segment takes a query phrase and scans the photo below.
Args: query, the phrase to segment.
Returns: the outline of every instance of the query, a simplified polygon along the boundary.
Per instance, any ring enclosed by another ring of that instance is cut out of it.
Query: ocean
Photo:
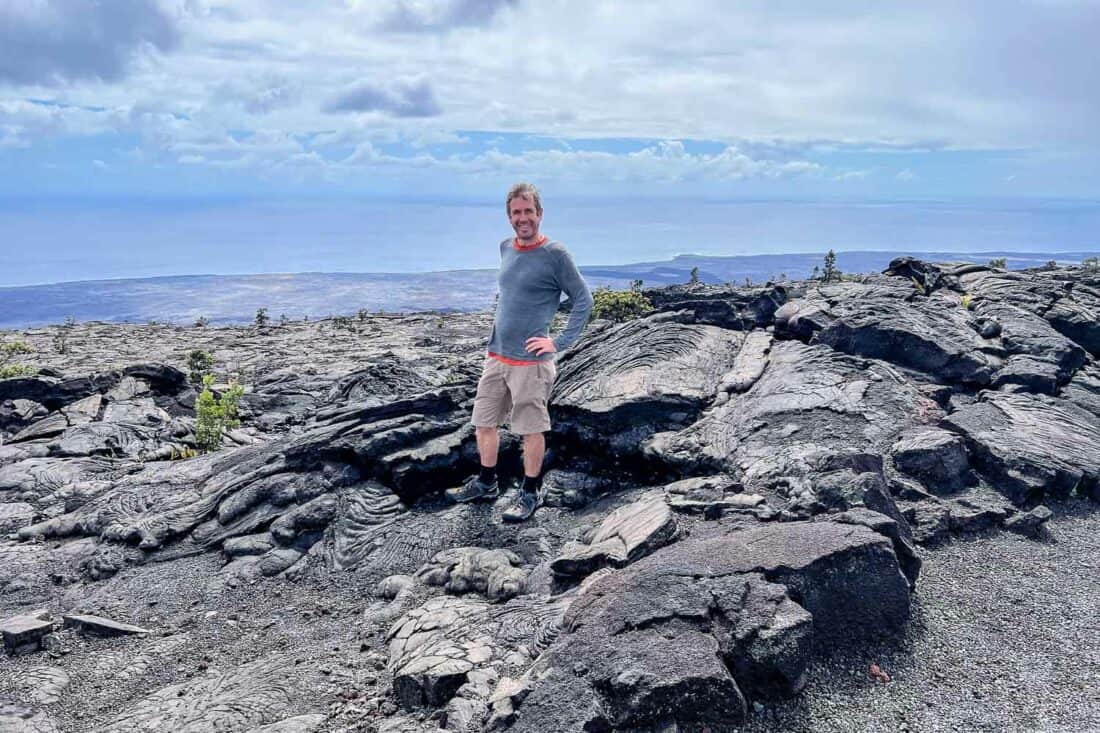
[[[232,275],[256,273],[349,272],[398,273],[495,268],[499,259],[497,243],[511,233],[502,202],[268,199],[79,200],[55,201],[9,199],[0,202],[0,287],[75,281],[202,274]],[[724,256],[861,250],[963,252],[1006,251],[1059,252],[1100,250],[1100,201],[1037,200],[952,202],[691,201],[680,199],[567,199],[547,201],[542,231],[566,243],[578,264],[594,266],[661,260],[685,253]]]

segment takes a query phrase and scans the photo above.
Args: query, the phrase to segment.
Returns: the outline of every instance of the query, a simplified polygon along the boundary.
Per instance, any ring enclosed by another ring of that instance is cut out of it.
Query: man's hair
[[[510,203],[514,198],[521,197],[532,199],[535,205],[537,213],[541,215],[543,212],[539,191],[533,184],[522,182],[512,186],[508,193],[506,200],[506,212],[510,215]]]

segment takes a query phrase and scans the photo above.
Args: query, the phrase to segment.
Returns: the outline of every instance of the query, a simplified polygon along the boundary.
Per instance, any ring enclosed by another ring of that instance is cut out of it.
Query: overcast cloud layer
[[[1100,196],[1100,89],[1093,78],[1100,65],[1100,3],[1095,0],[987,0],[904,3],[684,0],[675,5],[641,0],[362,0],[308,4],[246,0],[0,0],[0,193],[238,192],[260,190],[465,193],[492,191],[516,177],[531,177],[573,191],[663,192],[674,186],[692,194],[786,196]]]

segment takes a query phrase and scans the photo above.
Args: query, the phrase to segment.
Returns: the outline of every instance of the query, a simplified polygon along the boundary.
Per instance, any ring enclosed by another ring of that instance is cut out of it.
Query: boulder
[[[921,480],[934,494],[947,493],[962,487],[967,481],[969,465],[964,441],[958,434],[930,426],[921,426],[903,432],[890,449],[894,464],[900,470]]]
[[[475,592],[483,594],[491,601],[504,601],[525,591],[527,573],[521,568],[522,560],[518,555],[507,550],[492,550],[475,547],[460,547],[439,552],[425,565],[417,571],[416,577],[428,585],[444,587],[447,592],[458,595]]]
[[[675,518],[665,502],[657,498],[635,502],[615,510],[608,515],[592,535],[588,543],[574,543],[566,546],[562,554],[551,562],[551,571],[560,576],[583,577],[602,567],[622,567],[652,552],[674,540],[678,530]]]
[[[1041,395],[985,392],[981,401],[962,407],[944,419],[944,426],[960,434],[965,440],[972,459],[991,484],[1019,506],[1041,500],[1048,496],[1065,496],[1074,490],[1083,495],[1096,497],[1100,471],[1100,418],[1067,400]]]

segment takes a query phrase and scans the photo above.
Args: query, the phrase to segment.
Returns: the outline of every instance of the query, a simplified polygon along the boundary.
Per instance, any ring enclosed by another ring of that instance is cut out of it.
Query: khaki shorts
[[[557,371],[554,361],[550,360],[530,365],[510,365],[492,357],[486,357],[481,378],[478,383],[471,423],[479,427],[497,427],[503,424],[510,415],[510,425],[512,432],[522,435],[545,432],[551,429],[548,405]]]

